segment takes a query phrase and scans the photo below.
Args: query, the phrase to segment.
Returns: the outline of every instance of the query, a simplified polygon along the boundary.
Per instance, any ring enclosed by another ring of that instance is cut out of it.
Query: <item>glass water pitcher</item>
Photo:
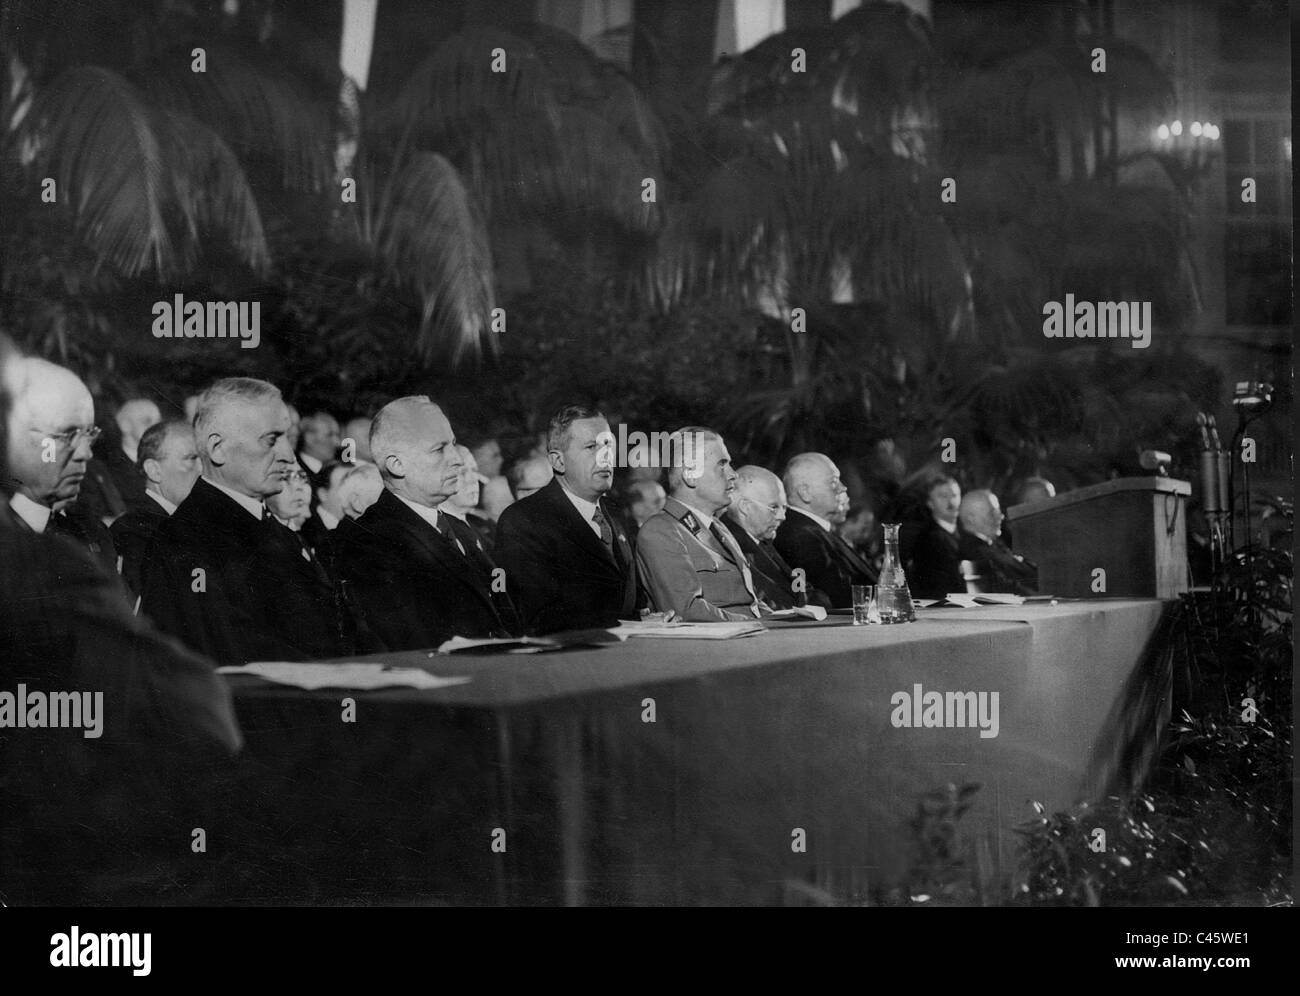
[[[878,580],[876,599],[882,625],[915,621],[915,612],[899,552],[899,523],[883,524],[885,552],[883,565]]]

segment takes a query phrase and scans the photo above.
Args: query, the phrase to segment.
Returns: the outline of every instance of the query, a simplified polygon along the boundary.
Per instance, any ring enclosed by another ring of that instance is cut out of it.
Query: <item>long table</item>
[[[633,640],[614,646],[531,655],[439,656],[420,651],[379,655],[374,660],[472,680],[436,690],[301,691],[246,676],[229,676],[247,745],[214,818],[215,902],[622,904],[776,904],[810,896],[860,903],[888,888],[907,889],[915,868],[923,795],[946,786],[979,785],[959,826],[989,888],[1004,888],[1014,871],[1014,826],[1032,817],[1032,800],[1054,810],[1140,777],[1169,707],[1169,683],[1156,654],[1170,605],[1155,600],[1088,600],[1058,604],[924,610],[912,625],[855,627],[847,619],[777,624],[758,636],[728,641]],[[982,736],[978,726],[902,727],[898,693],[916,694],[920,692],[998,693],[997,736]],[[344,722],[344,698],[355,701],[355,722]]]

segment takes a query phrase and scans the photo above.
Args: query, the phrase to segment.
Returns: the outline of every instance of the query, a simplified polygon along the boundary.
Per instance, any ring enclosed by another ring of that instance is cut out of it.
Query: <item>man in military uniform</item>
[[[740,547],[726,526],[717,518],[731,503],[738,479],[721,436],[705,428],[687,427],[673,434],[671,441],[673,457],[669,475],[669,497],[663,510],[646,521],[637,537],[636,556],[643,583],[657,611],[672,612],[687,622],[752,621],[768,613],[758,598],[750,568]]]

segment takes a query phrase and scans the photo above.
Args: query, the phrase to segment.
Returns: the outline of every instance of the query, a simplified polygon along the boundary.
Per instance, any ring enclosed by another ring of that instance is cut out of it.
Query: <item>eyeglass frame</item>
[[[84,436],[92,445],[102,435],[103,431],[99,426],[92,425],[88,427],[77,427],[58,433],[54,433],[31,427],[29,431],[37,433],[48,439],[62,443],[70,449],[75,449]]]

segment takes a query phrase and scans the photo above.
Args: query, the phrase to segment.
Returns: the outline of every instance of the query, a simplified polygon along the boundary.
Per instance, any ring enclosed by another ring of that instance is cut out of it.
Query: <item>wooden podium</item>
[[[1135,597],[1174,598],[1189,589],[1186,537],[1185,501],[1192,491],[1189,482],[1163,477],[1136,477],[1116,479],[1062,494],[1054,498],[1010,507],[1006,516],[1013,524],[1014,551],[1038,565],[1040,593],[1068,597]],[[1101,577],[1093,572],[1104,570],[1104,591]]]

